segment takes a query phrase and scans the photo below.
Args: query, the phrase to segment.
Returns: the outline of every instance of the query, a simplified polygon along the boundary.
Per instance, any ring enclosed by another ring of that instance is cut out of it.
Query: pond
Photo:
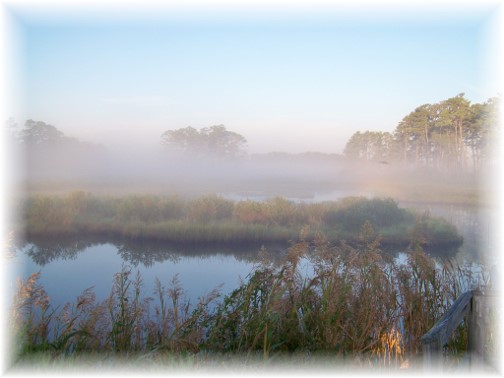
[[[11,260],[13,276],[12,280],[19,276],[25,279],[32,273],[41,272],[40,282],[49,294],[53,306],[61,306],[67,302],[73,302],[86,288],[93,287],[99,301],[106,299],[112,288],[114,274],[120,272],[123,266],[132,269],[133,274],[140,273],[144,284],[144,294],[153,295],[156,277],[166,287],[170,286],[172,279],[177,275],[186,297],[194,305],[199,297],[209,294],[213,289],[219,287],[222,294],[227,294],[239,286],[241,279],[245,279],[258,262],[257,255],[262,246],[226,247],[189,247],[147,243],[139,244],[126,244],[116,241],[51,240],[53,241],[31,241],[19,247]],[[433,215],[441,216],[453,223],[464,238],[464,244],[449,257],[459,266],[475,264],[483,264],[489,267],[496,264],[494,256],[487,252],[492,250],[491,228],[495,220],[490,209],[467,208],[450,206],[423,206],[416,206],[419,210],[428,211]],[[287,250],[288,246],[266,246],[271,255],[279,256]],[[403,251],[392,251],[398,253]]]
[[[155,285],[155,279],[158,278],[165,287],[168,287],[176,275],[186,297],[194,305],[200,296],[208,295],[214,288],[220,288],[221,293],[228,293],[239,286],[240,279],[244,279],[252,271],[255,262],[250,258],[230,254],[229,251],[216,249],[210,250],[191,251],[185,254],[168,248],[163,249],[153,248],[143,253],[119,244],[101,243],[72,248],[39,242],[35,244],[31,243],[18,250],[12,262],[18,275],[26,279],[32,273],[41,272],[40,282],[48,293],[54,305],[61,305],[67,302],[73,302],[87,287],[93,287],[98,301],[106,300],[112,289],[114,274],[120,272],[122,268],[131,269],[133,274],[140,273],[144,284],[144,293],[152,295]]]

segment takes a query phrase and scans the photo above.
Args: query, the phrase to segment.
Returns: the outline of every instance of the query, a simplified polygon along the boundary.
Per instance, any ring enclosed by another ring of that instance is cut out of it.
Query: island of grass
[[[20,225],[27,239],[41,237],[82,237],[123,238],[128,240],[159,241],[187,244],[215,244],[242,245],[248,243],[286,243],[299,238],[299,233],[302,229],[306,238],[313,238],[320,232],[331,242],[342,241],[349,243],[359,243],[359,236],[363,225],[368,222],[375,236],[379,236],[382,246],[408,246],[414,234],[416,240],[421,239],[427,248],[457,247],[463,242],[455,227],[444,219],[402,208],[393,199],[383,198],[348,197],[335,201],[316,203],[298,203],[279,197],[261,201],[246,200],[232,201],[216,195],[208,195],[186,200],[178,196],[131,195],[123,196],[99,196],[80,191],[62,195],[31,195],[22,202]]]

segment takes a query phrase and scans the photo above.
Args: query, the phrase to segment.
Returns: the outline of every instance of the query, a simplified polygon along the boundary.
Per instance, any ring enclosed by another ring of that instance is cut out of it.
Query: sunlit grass
[[[278,197],[263,201],[244,200],[235,202],[213,195],[204,196],[193,199],[183,199],[177,196],[163,197],[148,195],[137,195],[121,197],[101,197],[79,192],[73,192],[63,196],[30,196],[21,204],[19,226],[30,237],[100,236],[105,237],[119,237],[137,240],[156,240],[183,243],[223,243],[236,244],[252,242],[288,242],[295,239],[299,229],[307,225],[312,229],[311,238],[318,232],[323,232],[330,241],[343,240],[357,243],[359,230],[365,222],[369,221],[385,245],[407,245],[414,229],[421,230],[429,247],[459,245],[462,241],[455,228],[442,219],[400,208],[396,202],[390,199],[369,199],[362,197],[349,197],[336,201],[317,203],[298,203]]]
[[[380,243],[368,221],[359,233],[360,246],[355,247],[342,243],[334,245],[319,233],[313,241],[306,238],[309,234],[308,227],[301,231],[300,240],[291,247],[280,263],[268,257],[267,251],[261,251],[260,262],[239,287],[227,295],[222,295],[217,288],[194,304],[188,303],[176,275],[166,285],[157,279],[154,288],[146,288],[140,275],[126,266],[115,275],[110,295],[102,302],[97,302],[92,289],[86,289],[74,302],[55,307],[50,303],[48,294],[40,285],[38,272],[19,283],[10,318],[16,334],[12,357],[15,363],[49,365],[70,362],[85,362],[97,358],[103,363],[122,359],[188,368],[230,363],[234,360],[244,360],[250,363],[273,364],[300,358],[307,364],[318,359],[345,364],[378,368],[400,368],[421,356],[421,336],[427,332],[466,288],[472,278],[470,271],[448,265],[440,266],[421,249],[421,240],[411,240],[411,252],[403,264],[380,252]],[[451,346],[455,354],[466,349],[467,343],[466,329],[461,329]],[[312,274],[306,275],[303,264],[311,264]]]

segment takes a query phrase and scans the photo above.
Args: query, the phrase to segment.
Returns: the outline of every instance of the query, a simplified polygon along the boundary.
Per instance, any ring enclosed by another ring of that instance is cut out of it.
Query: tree
[[[196,153],[201,147],[202,143],[202,139],[200,133],[194,127],[188,127],[175,130],[169,130],[165,132],[161,135],[161,143],[170,149],[175,150],[179,152],[186,153]]]
[[[454,162],[457,167],[467,168],[467,157],[466,146],[464,142],[464,135],[469,123],[471,116],[470,102],[464,98],[464,94],[463,93],[441,102],[439,105],[439,118],[437,123],[440,132],[448,136],[448,147],[450,154],[453,158]]]
[[[21,142],[27,145],[33,146],[38,145],[43,145],[52,144],[60,142],[64,139],[64,134],[55,127],[40,121],[34,121],[30,119],[25,122],[24,129],[20,133],[20,138]]]
[[[416,164],[459,171],[466,171],[471,167],[475,169],[480,169],[488,151],[487,145],[498,122],[497,118],[499,98],[490,99],[485,103],[471,105],[463,93],[435,104],[426,104],[419,107],[405,117],[398,125],[394,133],[395,138],[400,146],[402,161]]]
[[[239,155],[243,152],[242,147],[246,144],[246,140],[241,134],[226,130],[225,126],[221,125],[217,125],[209,128],[203,128],[200,132],[204,137],[207,152],[211,155],[223,157],[235,157]]]
[[[358,132],[352,135],[352,136],[345,146],[344,153],[348,158],[370,161],[380,161],[389,160],[392,149],[393,138],[391,134],[387,132],[379,132],[365,131],[364,133]]]
[[[424,104],[416,109],[408,115],[404,117],[397,127],[395,133],[397,139],[401,141],[401,146],[403,161],[406,162],[413,160],[415,164],[432,165],[432,148],[431,137],[432,129],[436,119],[437,111],[437,107],[430,104]]]
[[[344,152],[347,157],[365,160],[401,160],[406,164],[410,164],[459,171],[466,171],[471,168],[480,169],[490,153],[491,141],[496,139],[500,101],[500,97],[491,98],[485,103],[471,105],[462,92],[461,94],[434,104],[425,104],[418,107],[401,120],[392,134],[377,132],[358,132],[352,135],[345,148]]]
[[[464,136],[464,143],[470,148],[473,167],[476,169],[480,168],[485,160],[487,160],[492,145],[492,141],[497,139],[497,130],[500,101],[499,97],[489,98],[487,102],[480,104],[475,104],[471,105],[471,116],[467,130]]]
[[[195,157],[207,157],[230,158],[238,157],[244,153],[244,147],[246,143],[246,139],[241,135],[235,132],[229,131],[222,125],[217,125],[206,128],[203,128],[199,131],[192,127],[188,127],[174,130],[168,130],[161,135],[161,143],[168,148],[173,151]]]
[[[24,128],[17,133],[16,143],[20,148],[24,156],[25,168],[25,173],[30,180],[34,180],[59,177],[76,177],[79,175],[91,175],[102,167],[106,151],[103,146],[87,142],[82,142],[76,138],[65,136],[65,134],[54,126],[41,121],[30,120],[25,121]]]

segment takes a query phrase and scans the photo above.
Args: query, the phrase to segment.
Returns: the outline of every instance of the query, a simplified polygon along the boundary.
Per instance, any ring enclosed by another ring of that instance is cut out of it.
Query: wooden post
[[[441,347],[438,339],[429,343],[423,345],[423,368],[425,372],[442,372],[442,345]]]
[[[491,357],[492,329],[490,324],[494,303],[497,293],[485,287],[478,288],[464,293],[458,297],[451,307],[435,325],[422,337],[424,356],[424,369],[439,371],[442,367],[442,348],[446,344],[458,325],[466,319],[468,326],[468,356],[471,370],[480,369],[484,367],[484,362],[488,362]]]
[[[496,294],[491,292],[488,293],[484,290],[475,290],[471,303],[471,309],[469,323],[468,348],[470,352],[470,361],[472,369],[482,367],[485,359],[489,357],[487,351],[487,344],[490,342],[489,337],[489,331],[491,330],[490,317],[490,312],[492,308],[492,298]]]
[[[473,291],[468,291],[459,296],[448,311],[443,316],[422,338],[424,357],[424,370],[439,371],[442,369],[443,363],[443,347],[448,341],[453,332],[464,319],[471,307],[471,302],[473,295]]]
[[[468,347],[470,362],[470,366],[472,370],[479,363],[481,347],[481,330],[479,322],[479,317],[480,305],[481,305],[477,299],[478,295],[474,295],[471,301],[469,316],[468,329]]]

